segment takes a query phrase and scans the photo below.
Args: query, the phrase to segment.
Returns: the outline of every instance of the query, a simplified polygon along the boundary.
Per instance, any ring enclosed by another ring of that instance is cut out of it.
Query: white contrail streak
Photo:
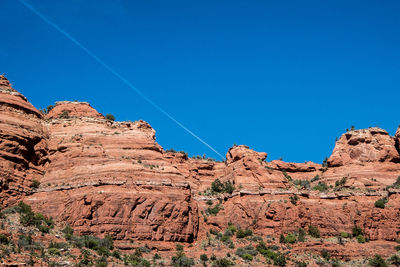
[[[83,45],[77,40],[49,19],[27,2],[23,0],[17,0],[42,19],[47,23],[74,43],[88,54],[99,63],[113,74],[119,79],[143,98],[157,109],[171,120],[199,141],[218,155],[224,160],[225,158],[215,149],[181,123],[157,104],[149,98],[128,80],[107,64],[95,54]]]

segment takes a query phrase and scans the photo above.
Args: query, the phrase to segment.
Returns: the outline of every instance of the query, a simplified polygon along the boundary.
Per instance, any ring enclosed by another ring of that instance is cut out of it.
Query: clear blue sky
[[[361,128],[378,125],[393,135],[399,123],[400,75],[400,1],[340,0],[328,1],[198,1],[48,0],[26,0],[95,53],[176,118],[208,142],[224,155],[232,144],[246,144],[255,150],[267,152],[269,161],[280,157],[287,161],[302,162],[310,160],[320,162],[331,153],[336,138],[352,125]],[[157,130],[157,140],[163,147],[216,157],[217,156],[151,106],[73,43],[51,27],[16,0],[3,0],[0,12],[1,37],[0,44],[0,68],[20,91],[38,108],[63,100],[89,101],[101,114],[112,113],[119,120],[145,119]]]

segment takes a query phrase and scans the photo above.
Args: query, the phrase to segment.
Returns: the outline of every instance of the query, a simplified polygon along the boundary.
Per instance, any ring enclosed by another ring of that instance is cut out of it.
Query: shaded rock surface
[[[42,116],[37,109],[30,104],[23,95],[14,90],[9,82],[4,76],[0,76],[0,205],[5,206],[13,203],[22,196],[28,194],[31,190],[30,185],[34,179],[39,179],[43,173],[43,166],[47,159],[47,153],[46,132],[42,124]]]

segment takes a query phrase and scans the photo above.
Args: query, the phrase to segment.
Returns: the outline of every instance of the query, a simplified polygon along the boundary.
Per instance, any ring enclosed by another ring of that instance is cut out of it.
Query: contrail
[[[132,89],[149,103],[171,120],[199,141],[218,155],[224,160],[225,158],[215,149],[181,123],[157,104],[149,98],[128,80],[125,78],[114,69],[107,64],[95,54],[64,30],[45,16],[31,5],[23,0],[17,0],[42,19],[47,23],[74,43],[83,50],[104,67],[108,70],[129,87]]]

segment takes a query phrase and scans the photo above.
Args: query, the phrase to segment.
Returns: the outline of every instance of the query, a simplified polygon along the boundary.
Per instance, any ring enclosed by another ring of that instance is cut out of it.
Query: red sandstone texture
[[[19,198],[31,191],[29,187],[33,179],[40,179],[43,172],[43,165],[46,161],[47,150],[46,133],[43,127],[42,120],[42,116],[36,108],[31,105],[23,95],[14,90],[9,82],[4,76],[0,76],[0,174],[0,205],[6,205],[8,202],[13,203]]]
[[[62,117],[85,117],[100,118],[104,118],[104,116],[91,107],[89,103],[73,101],[74,102],[68,101],[60,101],[62,102],[57,102],[56,104],[49,112],[45,117],[48,119],[52,119]]]
[[[126,249],[132,247],[130,240],[146,241],[151,246],[167,249],[173,247],[173,242],[197,243],[202,241],[210,229],[224,231],[230,222],[238,227],[252,229],[256,234],[275,237],[312,225],[319,227],[323,239],[336,236],[341,232],[350,232],[355,225],[361,227],[369,239],[375,242],[390,242],[381,253],[389,255],[394,246],[394,241],[400,238],[400,197],[398,188],[389,188],[400,175],[400,157],[399,152],[400,128],[394,138],[384,130],[377,128],[348,131],[339,139],[326,165],[309,162],[303,163],[288,163],[281,161],[266,162],[267,153],[257,152],[243,145],[231,147],[227,153],[225,163],[204,159],[192,159],[179,152],[167,152],[156,142],[154,129],[144,121],[128,122],[114,122],[107,120],[86,102],[60,102],[44,117],[19,93],[14,90],[5,77],[0,76],[0,205],[7,206],[20,199],[30,204],[34,209],[54,218],[61,225],[70,224],[78,233],[102,236],[109,234],[117,240],[117,245]],[[355,246],[348,250],[343,246],[334,247],[331,254],[349,258],[367,255],[373,252],[371,246],[364,245],[362,252]],[[222,182],[231,182],[235,187],[233,193],[211,194],[209,188],[217,178]],[[207,213],[207,201],[220,202],[223,209],[215,216]],[[313,251],[322,249],[324,244],[315,244],[308,247],[297,247],[298,251]],[[373,203],[380,198],[389,199],[384,209],[376,208]],[[330,188],[323,192],[311,189],[321,182],[326,183]],[[38,189],[28,187],[34,179],[41,183]],[[337,185],[345,177],[345,183]]]

